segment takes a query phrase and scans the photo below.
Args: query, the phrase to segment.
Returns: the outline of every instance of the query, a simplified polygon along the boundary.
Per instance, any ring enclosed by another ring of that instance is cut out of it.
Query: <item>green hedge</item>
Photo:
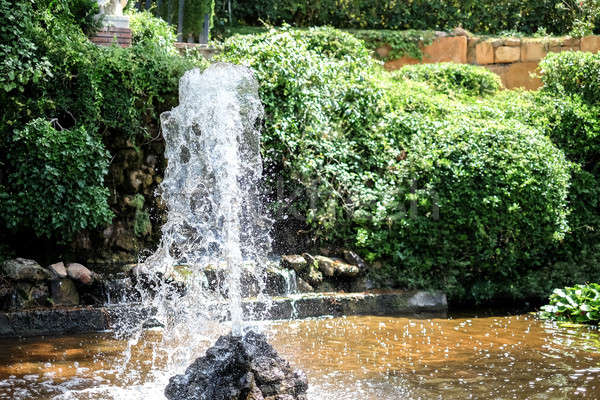
[[[392,279],[399,287],[442,288],[455,300],[485,300],[505,295],[515,298],[526,298],[532,291],[515,289],[523,277],[548,265],[551,251],[570,232],[567,220],[571,165],[539,127],[525,120],[524,104],[536,107],[531,100],[525,102],[516,91],[512,98],[496,92],[499,81],[479,68],[468,66],[417,66],[393,76],[383,73],[361,42],[350,35],[327,27],[305,30],[281,29],[250,37],[234,37],[225,42],[222,60],[250,65],[261,83],[260,93],[268,115],[263,145],[267,170],[284,179],[284,197],[294,199],[291,212],[308,224],[315,243],[330,246],[356,246],[369,261],[383,264],[375,278]]]
[[[236,24],[260,25],[262,21],[276,25],[286,22],[298,26],[318,26],[327,25],[342,28],[369,29],[413,29],[448,30],[459,26],[477,33],[499,33],[503,31],[517,31],[534,34],[539,28],[544,28],[549,33],[565,33],[571,30],[576,14],[576,6],[572,8],[561,8],[556,6],[564,0],[392,0],[388,1],[368,0],[333,0],[311,1],[285,0],[232,0],[233,16]],[[228,9],[224,2],[216,8],[221,20],[228,19]]]
[[[418,81],[427,82],[434,86],[439,91],[444,93],[457,92],[461,92],[473,96],[478,96],[496,93],[502,86],[500,79],[497,75],[482,67],[473,67],[465,64],[445,63],[438,63],[434,64],[430,64],[407,66],[401,69],[397,74],[398,78],[403,78]]]
[[[563,52],[559,53],[551,53],[540,62],[540,70],[545,90],[556,95],[579,96],[585,101],[596,105],[600,104],[600,55],[587,52]]]

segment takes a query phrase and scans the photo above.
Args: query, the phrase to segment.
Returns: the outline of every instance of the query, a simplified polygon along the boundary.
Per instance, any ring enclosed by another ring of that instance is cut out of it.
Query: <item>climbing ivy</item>
[[[349,32],[359,39],[363,40],[368,48],[378,49],[386,45],[390,47],[390,52],[384,55],[375,53],[378,58],[385,60],[391,60],[406,56],[422,59],[422,47],[431,44],[436,36],[434,31],[418,30],[350,30]]]

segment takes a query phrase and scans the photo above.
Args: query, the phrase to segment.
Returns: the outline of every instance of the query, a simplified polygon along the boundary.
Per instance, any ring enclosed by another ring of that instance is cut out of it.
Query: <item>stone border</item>
[[[510,37],[506,38],[483,38],[476,36],[461,36],[438,36],[429,46],[421,45],[423,56],[422,60],[406,57],[385,62],[385,68],[389,70],[395,70],[409,64],[426,63],[452,62],[464,64],[480,65],[499,75],[504,85],[508,89],[521,87],[531,90],[538,89],[543,84],[538,76],[530,76],[536,72],[540,60],[550,52],[575,51],[586,51],[596,53],[600,50],[600,36],[588,36],[580,39],[571,37],[521,38]],[[374,50],[379,54],[383,53],[390,46],[384,46]]]
[[[313,293],[296,295],[274,299],[273,306],[264,319],[300,319],[330,315],[334,316],[351,315],[369,315],[405,317],[446,317],[448,308],[446,295],[440,292],[410,291],[397,291],[381,293]],[[40,336],[51,336],[99,332],[113,329],[123,323],[137,323],[149,319],[153,313],[152,309],[138,304],[124,304],[97,308],[59,308],[31,310],[8,313],[0,313],[0,338]],[[244,304],[246,308],[261,308],[250,300]]]

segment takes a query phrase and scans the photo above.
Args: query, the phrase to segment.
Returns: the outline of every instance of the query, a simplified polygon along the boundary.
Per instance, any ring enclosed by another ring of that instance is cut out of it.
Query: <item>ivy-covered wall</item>
[[[164,161],[158,117],[177,103],[178,80],[186,70],[206,64],[201,57],[181,55],[174,46],[174,30],[165,22],[146,13],[132,14],[133,46],[129,48],[96,46],[87,39],[98,27],[93,17],[97,12],[96,0],[20,0],[16,2],[0,0],[0,40],[8,45],[0,46],[0,103],[4,110],[0,118],[0,217],[0,252],[2,256],[33,256],[40,261],[53,263],[58,259],[87,261],[95,259],[133,261],[142,249],[151,248],[159,233],[160,207],[156,202],[155,190],[160,181]]]

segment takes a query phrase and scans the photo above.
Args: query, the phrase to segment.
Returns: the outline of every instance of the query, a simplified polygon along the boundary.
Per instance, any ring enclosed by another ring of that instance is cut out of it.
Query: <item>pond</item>
[[[306,372],[309,382],[309,400],[388,399],[600,399],[600,340],[597,330],[585,327],[560,327],[552,323],[540,321],[529,315],[483,317],[457,316],[447,319],[417,319],[365,316],[269,322],[263,326],[273,344],[286,359]],[[110,333],[0,341],[0,399],[143,399],[147,400],[164,399],[162,392],[170,374],[161,369],[164,361],[151,344],[160,341],[160,330],[147,330],[135,345],[129,347],[126,340],[118,340]],[[222,328],[215,328],[215,337],[206,338],[206,346],[210,345]],[[204,349],[197,349],[199,356]]]

